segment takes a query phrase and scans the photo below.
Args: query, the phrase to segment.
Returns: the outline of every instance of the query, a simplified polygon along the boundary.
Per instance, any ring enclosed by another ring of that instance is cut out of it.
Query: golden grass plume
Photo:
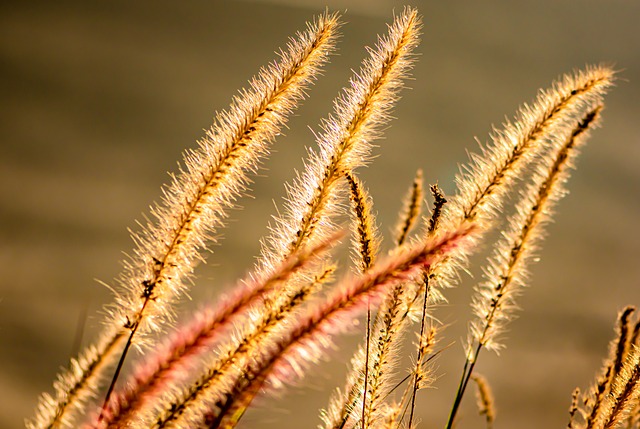
[[[435,382],[433,361],[445,348],[438,348],[445,331],[434,316],[433,307],[446,299],[446,290],[468,266],[469,257],[499,221],[510,196],[515,206],[485,271],[485,280],[478,285],[472,307],[473,317],[460,380],[446,427],[454,427],[469,380],[478,385],[480,410],[488,428],[495,424],[496,407],[486,379],[473,372],[481,349],[498,350],[505,346],[501,337],[517,306],[516,299],[529,282],[528,273],[556,204],[565,193],[565,184],[591,129],[599,124],[605,94],[613,84],[614,72],[607,66],[591,66],[560,79],[502,126],[458,174],[456,193],[446,198],[437,185],[430,185],[433,205],[429,219],[422,219],[423,177],[419,170],[404,202],[390,247],[384,248],[373,210],[373,202],[357,171],[371,162],[373,141],[380,138],[413,66],[423,20],[417,11],[409,6],[396,16],[335,100],[333,113],[321,120],[316,149],[311,149],[303,171],[287,188],[285,206],[262,243],[260,260],[229,294],[205,306],[168,336],[162,329],[175,319],[175,305],[194,279],[193,272],[241,194],[246,193],[250,178],[321,70],[338,39],[339,15],[326,12],[311,22],[305,31],[296,34],[276,61],[264,68],[216,119],[195,150],[186,150],[183,167],[173,178],[139,232],[132,233],[136,246],[114,291],[103,333],[57,378],[54,395],[43,394],[34,417],[26,423],[30,429],[71,427],[104,428],[235,428],[258,395],[269,395],[300,379],[331,348],[336,334],[354,331],[362,314],[366,314],[363,342],[354,354],[345,386],[334,395],[322,415],[324,429],[414,427],[419,391]],[[617,333],[598,381],[584,396],[576,389],[570,409],[570,428],[637,427],[640,417],[640,325],[631,306],[619,314]],[[338,273],[346,202],[351,204],[353,235],[351,274]],[[145,351],[125,377],[120,376],[132,345]],[[404,353],[412,357],[405,375],[398,371]],[[417,339],[410,345],[401,340],[414,329]],[[111,378],[105,373],[117,363]],[[90,399],[102,392],[105,399]]]

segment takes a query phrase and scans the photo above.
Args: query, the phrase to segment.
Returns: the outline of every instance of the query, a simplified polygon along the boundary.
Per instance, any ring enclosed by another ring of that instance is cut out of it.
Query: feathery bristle
[[[271,239],[264,245],[261,266],[261,272],[269,272],[276,263],[298,249],[311,245],[318,240],[322,240],[332,229],[330,217],[336,213],[336,192],[339,188],[339,180],[343,174],[364,164],[368,158],[370,141],[377,136],[378,130],[386,121],[391,107],[398,97],[397,93],[412,64],[411,51],[417,43],[419,20],[414,10],[408,9],[390,28],[388,38],[381,38],[377,50],[370,50],[371,58],[364,61],[360,75],[354,77],[349,88],[335,102],[336,118],[331,117],[323,123],[324,134],[319,137],[320,153],[312,153],[303,177],[289,190],[287,216],[276,220]]]
[[[629,335],[630,327],[636,325],[639,321],[634,324],[630,319],[636,307],[628,306],[618,313],[616,328],[616,335],[609,345],[609,357],[604,363],[602,373],[586,398],[585,427],[589,428],[596,427],[600,428],[610,418],[618,422],[633,409],[638,409],[638,392],[628,391],[624,404],[620,404],[616,398],[621,389],[620,384],[630,382],[624,378],[629,376],[631,362],[636,362],[636,366],[640,365],[640,350],[632,341],[634,335]],[[628,416],[630,422],[635,418],[632,414]],[[631,388],[640,389],[636,381],[636,386]]]
[[[70,368],[64,373],[59,374],[54,386],[56,393],[55,398],[47,393],[42,394],[36,419],[27,422],[27,429],[44,428],[71,427],[75,420],[75,414],[81,414],[89,399],[95,395],[102,380],[104,370],[112,364],[117,352],[126,340],[124,333],[109,331],[105,331],[96,344],[86,348],[77,359],[71,359]]]
[[[478,227],[476,239],[480,239],[492,226],[496,213],[500,211],[505,196],[517,178],[523,176],[523,170],[537,156],[542,156],[546,153],[557,153],[586,114],[602,103],[602,97],[613,83],[613,70],[603,66],[594,66],[572,75],[566,75],[548,90],[540,92],[535,103],[521,107],[514,122],[505,123],[502,130],[493,132],[491,145],[481,149],[481,154],[471,154],[471,161],[456,177],[458,192],[444,208],[441,218],[441,227],[447,230],[466,220],[473,220]],[[438,284],[451,285],[459,269],[465,266],[468,255],[455,255],[436,268]]]
[[[361,159],[358,164],[346,163],[341,167],[331,158],[335,171],[344,171],[351,186],[352,196],[357,195],[359,184],[350,178],[352,170],[363,163],[361,158],[369,152],[369,141],[377,135],[376,128],[387,119],[390,107],[397,98],[397,91],[401,85],[401,78],[412,65],[411,51],[417,43],[417,38],[420,27],[420,20],[415,10],[407,8],[390,29],[388,39],[379,39],[378,51],[370,51],[373,58],[364,63],[360,76],[353,77],[351,89],[347,90],[346,96],[337,100],[335,104],[338,120],[331,118],[324,123],[325,136],[319,141],[326,145],[332,139],[341,143],[337,147],[338,153],[346,159]],[[361,359],[354,358],[352,371],[349,377],[347,398],[338,397],[333,399],[325,418],[325,423],[329,426],[347,418],[357,409],[365,413],[366,398],[368,387],[370,360],[369,338],[371,330],[369,322],[370,312],[369,308],[367,323],[367,338],[361,352],[357,352],[356,356],[362,355]],[[360,216],[355,216],[364,220],[359,222],[360,235],[358,246],[361,250],[362,259],[361,270],[367,269],[367,260],[371,259],[365,249],[370,248],[371,222],[367,221],[370,216]],[[421,181],[416,178],[413,195],[413,208],[409,208],[408,216],[405,220],[403,242],[418,214],[420,197]],[[371,362],[374,367],[380,364],[377,359],[386,359],[385,349],[391,346],[392,340],[387,336],[388,341],[380,340],[386,344],[376,351],[377,355]],[[341,124],[350,134],[340,135],[339,130],[331,121]],[[356,214],[358,211],[357,200],[366,201],[366,198],[352,197],[356,204]],[[371,377],[376,385],[384,380]],[[367,207],[360,204],[362,213]],[[377,367],[376,374],[385,368]],[[359,112],[354,110],[356,106],[361,106]],[[350,102],[354,105],[350,108],[346,102]],[[383,329],[376,321],[377,329]]]
[[[206,371],[189,387],[178,387],[173,394],[155,404],[155,409],[160,411],[160,417],[156,423],[161,427],[181,427],[187,423],[194,424],[201,419],[203,410],[215,408],[225,397],[235,383],[242,379],[244,371],[250,364],[253,355],[260,354],[262,349],[268,349],[270,342],[269,336],[282,324],[287,322],[293,315],[294,311],[318,291],[320,287],[330,280],[336,267],[323,267],[316,276],[306,282],[303,287],[288,288],[284,287],[281,292],[259,306],[253,314],[247,315],[237,327],[238,330],[229,341],[218,345],[218,350],[214,356],[204,356]],[[303,282],[295,281],[296,285]],[[264,310],[268,305],[269,311]]]
[[[402,304],[406,288],[396,285],[384,301],[375,320],[371,344],[372,344],[371,358],[368,364],[370,368],[367,381],[368,401],[363,405],[366,412],[365,427],[375,426],[386,416],[386,410],[384,410],[383,401],[393,388],[393,377],[396,373],[397,362],[400,357],[400,349],[409,320],[404,316],[405,312]]]
[[[255,268],[231,293],[193,316],[153,351],[148,347],[174,317],[175,303],[188,291],[194,270],[214,243],[237,199],[245,194],[264,157],[335,47],[339,15],[326,12],[292,38],[277,60],[265,67],[232,100],[229,110],[220,112],[195,149],[186,151],[181,165],[138,232],[130,233],[136,246],[114,288],[115,302],[107,307],[105,327],[95,344],[80,353],[54,383],[55,396],[43,394],[28,429],[78,427],[77,416],[85,416],[83,429],[234,428],[259,392],[276,393],[282,387],[300,379],[333,343],[333,337],[358,325],[357,317],[366,311],[366,339],[353,356],[346,386],[333,397],[323,417],[324,429],[413,428],[417,391],[431,385],[438,329],[431,313],[433,304],[444,301],[443,288],[451,286],[479,241],[494,224],[506,198],[519,180],[525,181],[507,225],[485,270],[485,280],[476,286],[466,359],[446,429],[451,429],[470,379],[478,386],[478,408],[490,429],[495,421],[494,401],[487,380],[473,372],[481,348],[499,350],[506,323],[514,317],[515,301],[526,282],[529,268],[555,204],[561,199],[574,159],[591,129],[598,124],[604,94],[613,83],[614,71],[602,65],[566,76],[538,95],[535,103],[521,107],[513,121],[492,132],[490,144],[475,155],[456,177],[458,192],[449,202],[436,184],[430,188],[435,204],[421,234],[411,233],[420,217],[423,200],[422,170],[417,171],[394,234],[394,247],[384,259],[378,255],[381,242],[368,193],[357,172],[371,160],[372,142],[381,136],[412,68],[422,24],[416,9],[407,6],[394,20],[334,102],[332,114],[322,121],[303,171],[287,189],[284,215],[276,217]],[[581,398],[578,388],[573,394],[568,429],[640,428],[640,322],[633,306],[619,312],[616,335],[609,345],[609,356],[594,387]],[[330,252],[342,237],[338,227],[347,195],[351,197],[355,273],[339,282],[333,290],[320,294],[338,268]],[[407,376],[401,378],[395,373],[403,338],[411,321],[421,323]],[[144,351],[124,388],[114,389],[131,347]],[[103,385],[107,369],[117,363],[102,407],[87,405]]]
[[[185,167],[164,191],[164,201],[151,210],[158,223],[148,223],[141,232],[132,235],[137,247],[132,258],[125,262],[125,269],[120,278],[121,289],[116,295],[116,303],[109,308],[108,328],[100,341],[90,349],[72,370],[60,375],[59,379],[64,381],[56,384],[56,398],[43,397],[33,420],[27,423],[29,428],[53,428],[72,425],[74,413],[81,403],[80,398],[89,396],[97,387],[98,371],[106,368],[113,360],[123,335],[130,336],[124,350],[133,342],[140,344],[146,333],[160,328],[164,321],[172,317],[171,304],[177,296],[184,293],[185,281],[190,275],[208,241],[212,241],[214,229],[221,225],[227,210],[245,189],[248,178],[247,173],[254,170],[292,111],[297,107],[334,46],[339,25],[337,15],[324,14],[289,42],[287,51],[280,52],[280,59],[261,71],[250,83],[251,87],[234,97],[229,111],[218,114],[213,126],[199,143],[199,149],[185,152]]]
[[[324,428],[346,427],[347,421],[360,421],[367,427],[385,418],[381,401],[392,387],[390,383],[403,335],[410,319],[408,306],[412,305],[410,296],[414,296],[412,284],[398,284],[389,294],[380,309],[375,320],[372,338],[376,341],[361,345],[352,359],[350,371],[344,393],[340,391],[333,396],[327,410],[323,412]],[[403,244],[408,234],[418,217],[422,198],[422,174],[419,169],[406,201],[405,215],[399,225],[399,234],[397,241],[399,245]],[[369,343],[372,347],[370,360],[364,351],[369,351]],[[358,419],[355,410],[363,410],[363,415]],[[437,206],[441,207],[444,202],[443,197]]]
[[[422,307],[420,317],[420,332],[418,340],[417,353],[417,357],[415,362],[413,387],[410,382],[407,388],[408,397],[410,401],[408,424],[411,427],[413,423],[417,394],[422,385],[426,385],[428,379],[424,362],[428,352],[434,343],[435,329],[427,329],[428,317],[428,307],[431,301],[438,302],[443,299],[436,288],[437,282],[433,281],[436,275],[433,268],[424,272],[416,294],[408,306],[408,314],[416,302],[421,293],[423,297]],[[438,229],[443,208],[447,201],[437,184],[431,186],[430,189],[434,199],[434,206],[428,223],[427,236],[432,238]]]
[[[276,289],[281,290],[283,285],[296,276],[307,278],[312,266],[321,262],[329,249],[337,241],[338,236],[327,242],[319,243],[316,247],[304,252],[299,252],[284,262],[269,278],[263,279],[252,277],[244,281],[233,290],[231,296],[219,299],[214,308],[206,307],[194,316],[189,323],[181,327],[157,352],[145,359],[145,362],[136,368],[126,389],[114,396],[100,426],[118,426],[120,421],[126,421],[148,402],[158,397],[166,386],[183,377],[198,356],[209,351],[213,345],[220,341],[227,332],[228,325],[246,312],[250,305],[274,293]]]
[[[389,121],[391,109],[399,97],[399,92],[413,65],[413,50],[419,41],[420,19],[414,9],[407,8],[389,28],[388,36],[379,38],[376,49],[369,49],[370,57],[364,60],[360,72],[352,77],[344,92],[334,100],[334,114],[321,122],[322,131],[317,138],[319,149],[317,153],[310,150],[304,172],[288,190],[285,216],[277,219],[270,238],[264,243],[262,261],[264,271],[298,248],[324,236],[334,228],[332,217],[339,211],[338,194],[341,184],[340,178],[346,172],[352,172],[370,161],[371,142],[380,136],[380,130]]]
[[[322,428],[327,429],[349,428],[353,427],[360,417],[360,411],[362,407],[364,371],[362,367],[365,360],[365,345],[360,345],[354,354],[351,359],[351,369],[348,373],[344,389],[337,389],[331,397],[328,408],[321,410]]]
[[[485,271],[487,280],[479,285],[473,303],[474,314],[477,318],[470,326],[470,335],[476,343],[488,349],[499,350],[501,346],[498,337],[507,321],[512,318],[515,301],[525,283],[527,276],[527,269],[533,261],[534,253],[543,235],[542,230],[552,213],[553,207],[564,194],[563,186],[569,176],[569,171],[590,129],[597,124],[601,105],[589,111],[575,127],[565,144],[556,155],[551,153],[531,175],[528,183],[523,191],[515,213],[510,219],[508,228],[503,238],[496,246],[493,257]],[[556,158],[552,163],[549,159],[552,155]]]
[[[124,293],[117,298],[118,305],[113,309],[114,324],[127,319],[133,324],[140,325],[136,334],[140,338],[146,330],[155,330],[171,313],[169,308],[174,296],[182,294],[184,280],[189,277],[207,242],[214,242],[213,231],[222,224],[227,209],[234,206],[235,199],[245,191],[249,172],[255,171],[290,114],[300,103],[334,46],[339,25],[337,15],[322,15],[302,33],[291,39],[287,51],[280,52],[278,61],[261,70],[258,76],[252,79],[250,90],[243,90],[234,98],[229,110],[218,114],[213,125],[199,143],[199,149],[186,152],[185,167],[165,191],[164,204],[156,206],[151,212],[159,220],[157,225],[148,224],[141,233],[135,235],[138,247],[122,278]]]
[[[221,407],[221,427],[233,427],[261,388],[266,385],[276,388],[296,377],[302,376],[304,367],[317,360],[323,350],[331,345],[331,336],[352,326],[355,315],[368,307],[367,303],[377,303],[383,298],[390,287],[399,282],[409,280],[453,249],[466,244],[465,238],[473,228],[466,228],[420,244],[409,249],[401,248],[385,261],[378,264],[358,279],[345,281],[338,285],[332,294],[313,310],[292,318],[289,324],[285,324],[272,336],[274,344],[256,351],[256,355],[251,360],[251,365],[243,369],[243,377],[239,379],[232,391],[225,395],[228,402]]]
[[[601,427],[608,429],[615,428],[625,420],[640,396],[640,350],[634,346],[629,352],[619,372],[612,381],[610,393],[604,398],[594,426],[598,428]]]
[[[469,379],[472,373],[480,351],[483,347],[488,349],[499,350],[501,346],[498,336],[512,317],[515,300],[525,283],[528,264],[532,262],[533,254],[542,236],[542,230],[550,215],[555,204],[563,195],[563,186],[569,176],[569,171],[578,152],[579,147],[583,144],[590,129],[597,125],[602,104],[595,104],[573,123],[571,129],[565,124],[563,145],[556,150],[548,150],[538,163],[524,189],[502,240],[496,245],[493,256],[485,270],[486,281],[477,286],[472,305],[473,311],[476,318],[470,325],[466,357],[461,379],[447,424],[447,429],[452,427]]]
[[[591,428],[593,425],[601,409],[604,400],[609,391],[610,387],[611,379],[610,375],[613,367],[608,361],[605,365],[605,371],[598,379],[595,386],[591,390],[585,401],[585,404],[590,410],[587,415],[586,420],[586,427]]]
[[[261,386],[267,383],[271,385],[279,385],[291,376],[301,374],[300,366],[315,359],[321,351],[329,346],[330,337],[334,332],[343,330],[352,324],[347,321],[354,316],[354,311],[361,311],[368,307],[364,304],[379,302],[392,285],[402,281],[408,281],[453,249],[461,245],[460,241],[470,233],[471,229],[466,228],[434,240],[428,240],[426,245],[420,244],[410,249],[401,248],[383,263],[378,264],[356,281],[348,281],[336,287],[335,292],[314,311],[309,313],[304,319],[299,321],[281,341],[276,351],[262,365],[260,372],[246,390],[249,396],[234,396],[237,403],[232,409],[241,410],[245,408]]]
[[[401,403],[394,402],[390,404],[386,404],[385,415],[384,420],[377,425],[376,427],[380,429],[395,429],[403,427],[400,420],[401,420],[402,412],[403,408]]]
[[[462,219],[478,219],[479,223],[484,222],[500,209],[502,198],[519,172],[533,158],[533,154],[545,149],[555,152],[566,140],[566,136],[573,131],[576,122],[581,121],[587,111],[602,103],[602,96],[612,84],[613,72],[604,66],[589,67],[573,75],[566,75],[548,90],[541,91],[535,103],[521,107],[514,122],[505,123],[502,130],[496,130],[492,136],[493,145],[482,149],[481,155],[472,155],[470,165],[457,178],[459,194],[454,197],[447,209],[445,218],[448,223],[457,223]],[[535,145],[539,150],[531,150]]]

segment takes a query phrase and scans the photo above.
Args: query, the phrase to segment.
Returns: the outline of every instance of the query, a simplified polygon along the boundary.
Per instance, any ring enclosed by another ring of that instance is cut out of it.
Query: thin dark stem
[[[409,373],[398,382],[396,384],[384,397],[385,399],[392,393],[413,376],[413,374]],[[451,346],[451,344],[442,349],[440,350],[439,350],[432,354],[427,358],[426,363],[427,363],[436,358],[438,355]]]
[[[222,423],[223,418],[229,410],[231,406],[232,402],[232,395],[227,395],[224,402],[221,406],[217,414],[210,422],[207,422],[207,426],[211,429],[218,429]],[[236,381],[236,385],[239,383]]]
[[[124,348],[115,371],[110,385],[107,391],[104,402],[99,415],[98,421],[102,421],[105,412],[108,406],[109,401],[122,368],[128,351],[132,343],[132,338],[135,330],[132,330],[130,335]]]
[[[98,422],[103,420],[105,411],[107,410],[109,401],[114,389],[125,360],[132,343],[133,338],[139,326],[139,321],[136,321],[133,327],[131,328],[130,333],[121,355],[117,366],[106,394],[105,399],[98,418]],[[143,313],[146,306],[149,301],[150,297],[145,297],[145,300],[139,313],[139,315]]]
[[[476,363],[478,355],[483,344],[478,343],[474,354],[466,359],[456,397],[452,407],[446,427],[446,429],[451,429],[453,425],[455,418],[463,397],[467,386]]]
[[[434,198],[434,206],[428,226],[428,233],[431,234],[438,228],[443,207],[447,202],[447,201],[443,193],[437,184],[430,186],[430,189]]]
[[[424,288],[425,288],[421,322],[418,350],[416,365],[416,369],[414,377],[414,382],[411,400],[411,404],[409,418],[409,422],[407,427],[411,428],[414,415],[415,406],[415,402],[417,394],[420,377],[423,354],[424,340],[424,333],[426,322],[426,317],[429,294],[429,278],[427,273],[424,273],[423,278]]]
[[[371,325],[371,312],[370,303],[368,303],[367,319],[366,340],[365,365],[363,393],[362,421],[362,428],[365,429],[366,405],[368,383],[369,361],[370,347]]]

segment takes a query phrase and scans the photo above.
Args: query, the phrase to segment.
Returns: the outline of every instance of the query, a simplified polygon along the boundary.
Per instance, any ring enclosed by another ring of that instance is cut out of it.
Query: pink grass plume
[[[284,325],[282,331],[276,333],[273,346],[260,351],[260,355],[255,357],[251,366],[245,375],[234,387],[234,391],[228,395],[229,402],[223,406],[217,420],[221,423],[218,427],[230,428],[234,427],[254,398],[264,386],[270,389],[278,388],[303,376],[308,365],[317,361],[325,350],[332,345],[331,336],[343,332],[354,325],[354,318],[367,309],[369,303],[377,306],[385,296],[388,289],[399,282],[410,281],[443,257],[469,245],[468,235],[475,229],[470,225],[465,225],[456,231],[440,235],[409,247],[401,247],[388,258],[360,277],[343,280],[325,301],[301,315],[290,319],[290,323]]]

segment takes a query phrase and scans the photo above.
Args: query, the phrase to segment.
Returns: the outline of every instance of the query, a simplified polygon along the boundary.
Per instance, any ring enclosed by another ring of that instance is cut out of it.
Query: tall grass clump
[[[490,428],[496,417],[489,381],[473,371],[482,349],[498,351],[505,346],[501,334],[514,315],[517,297],[528,283],[528,269],[537,257],[545,228],[564,192],[570,172],[592,129],[599,124],[605,94],[613,84],[614,72],[606,66],[589,66],[557,81],[491,135],[491,142],[474,155],[456,178],[457,193],[446,197],[436,184],[428,188],[433,200],[431,212],[422,215],[425,193],[421,170],[409,188],[391,245],[383,247],[371,196],[358,171],[372,160],[372,143],[381,136],[413,66],[422,24],[416,9],[407,8],[395,18],[335,100],[333,112],[321,120],[315,148],[310,147],[303,171],[287,186],[286,202],[263,241],[259,260],[230,294],[208,304],[167,334],[166,324],[175,322],[174,305],[197,282],[192,273],[225,221],[273,143],[333,52],[341,23],[339,14],[326,13],[314,19],[305,30],[294,35],[275,61],[263,68],[216,118],[195,149],[186,151],[182,166],[163,190],[163,200],[152,208],[148,220],[133,234],[134,249],[114,287],[114,302],[107,305],[103,333],[58,376],[53,395],[44,393],[28,428],[234,428],[258,395],[268,395],[301,378],[331,346],[334,335],[353,330],[355,318],[363,317],[362,342],[353,356],[346,382],[331,398],[321,417],[323,428],[400,428],[416,426],[417,391],[433,384],[435,359],[443,333],[433,314],[433,307],[443,301],[479,243],[491,236],[488,232],[500,222],[506,203],[516,202],[484,271],[486,278],[476,286],[469,332],[459,383],[445,427],[452,428],[470,380],[476,384],[479,410]],[[617,333],[599,379],[586,393],[574,392],[568,428],[639,427],[640,325],[631,306],[619,315]],[[345,216],[350,216],[352,273],[337,274],[341,244],[348,228],[343,227]],[[416,333],[407,375],[398,372],[405,336]],[[132,346],[146,350],[132,365],[126,365]]]

